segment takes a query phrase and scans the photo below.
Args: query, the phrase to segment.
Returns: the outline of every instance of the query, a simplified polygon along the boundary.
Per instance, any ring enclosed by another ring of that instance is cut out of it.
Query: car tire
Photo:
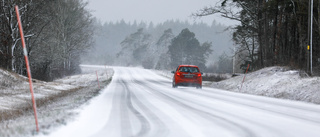
[[[177,88],[176,84],[174,83],[176,82],[172,82],[172,86],[173,88]]]
[[[202,89],[202,88],[201,84],[200,86],[195,87],[198,89]]]

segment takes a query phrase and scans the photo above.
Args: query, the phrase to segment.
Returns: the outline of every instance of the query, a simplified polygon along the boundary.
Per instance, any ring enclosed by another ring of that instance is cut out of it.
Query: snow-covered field
[[[94,96],[98,95],[100,90],[110,82],[114,71],[110,68],[98,66],[82,66],[82,74],[67,77],[51,82],[46,82],[34,80],[33,85],[37,106],[39,125],[42,133],[46,133],[46,130],[57,126],[58,125],[65,124],[65,122],[78,112],[72,110],[85,103]],[[33,114],[31,96],[29,88],[29,83],[27,82],[27,78],[0,69],[0,137],[13,136],[29,136],[36,133],[35,130],[35,122]],[[98,73],[99,80],[101,88],[98,87],[98,85],[96,73]]]
[[[320,104],[320,77],[306,77],[308,76],[301,77],[299,71],[295,70],[291,70],[285,67],[280,67],[276,66],[274,67],[270,67],[266,68],[247,74],[244,81],[243,86],[242,83],[244,75],[237,76],[220,82],[214,82],[210,87],[216,88],[223,89],[235,92],[247,93],[248,94],[258,95],[271,97],[284,99],[295,100],[313,103]],[[240,88],[242,84],[242,89]]]

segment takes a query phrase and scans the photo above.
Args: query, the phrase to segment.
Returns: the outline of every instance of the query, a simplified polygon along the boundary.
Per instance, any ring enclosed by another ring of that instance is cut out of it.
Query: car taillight
[[[199,77],[201,77],[201,74],[196,75]]]
[[[180,76],[182,74],[178,72],[177,75],[178,76]]]

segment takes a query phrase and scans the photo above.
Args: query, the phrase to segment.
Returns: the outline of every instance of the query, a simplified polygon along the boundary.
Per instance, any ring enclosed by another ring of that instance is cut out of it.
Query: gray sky
[[[147,23],[151,21],[155,24],[161,23],[167,20],[174,20],[178,19],[182,21],[188,21],[191,23],[195,22],[200,22],[202,21],[210,25],[215,20],[220,23],[227,25],[235,24],[229,20],[224,19],[217,15],[213,15],[205,17],[195,19],[189,16],[205,6],[210,6],[210,5],[214,6],[219,0],[84,0],[89,2],[88,9],[91,10],[93,15],[103,22],[113,21],[114,22],[124,19],[127,22],[131,22],[131,23],[135,20],[138,22],[143,21]]]

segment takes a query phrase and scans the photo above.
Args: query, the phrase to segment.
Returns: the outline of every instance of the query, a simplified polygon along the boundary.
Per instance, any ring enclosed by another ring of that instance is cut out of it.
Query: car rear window
[[[179,72],[184,72],[195,73],[199,72],[199,69],[195,67],[180,67],[179,70]]]

